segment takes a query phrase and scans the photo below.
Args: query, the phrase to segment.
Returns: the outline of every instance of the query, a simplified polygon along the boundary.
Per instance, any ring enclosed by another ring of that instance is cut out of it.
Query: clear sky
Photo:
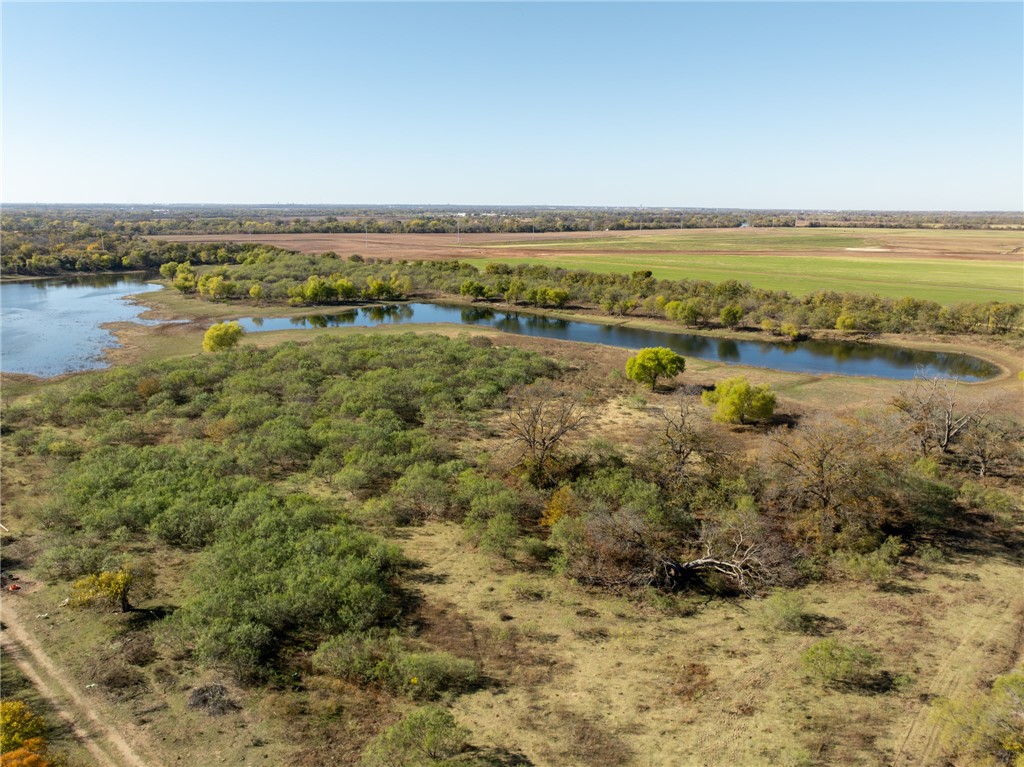
[[[524,204],[999,210],[1024,210],[1024,6],[1020,3],[789,3],[526,4],[2,3],[2,199],[6,202],[141,202]]]

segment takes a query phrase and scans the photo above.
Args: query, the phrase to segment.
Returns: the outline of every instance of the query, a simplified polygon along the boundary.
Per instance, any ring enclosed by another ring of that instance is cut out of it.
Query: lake
[[[655,346],[667,347],[684,356],[799,373],[866,376],[909,381],[918,373],[928,376],[958,377],[965,381],[981,381],[995,376],[1000,370],[986,361],[961,354],[913,350],[888,345],[837,341],[805,341],[794,343],[776,343],[718,338],[689,333],[677,333],[565,320],[530,314],[484,308],[421,303],[367,307],[335,313],[288,318],[244,318],[239,321],[247,332],[346,326],[369,327],[384,324],[449,323],[490,327],[507,333],[636,349]]]
[[[508,333],[637,349],[654,346],[667,346],[684,356],[800,373],[911,379],[918,372],[973,381],[984,380],[998,374],[998,367],[966,355],[905,349],[893,346],[836,341],[808,341],[784,344],[722,338],[575,321],[487,308],[420,303],[369,307],[293,318],[245,318],[239,321],[248,332],[343,326],[369,327],[384,324],[449,323],[489,327]],[[129,321],[150,325],[161,323],[138,319],[145,308],[123,300],[124,296],[161,290],[143,274],[99,275],[0,284],[0,371],[46,376],[107,366],[102,350],[116,346],[116,339],[101,324]]]
[[[120,299],[127,295],[161,290],[159,285],[148,283],[145,274],[97,275],[0,283],[0,370],[13,373],[25,373],[47,377],[69,372],[107,367],[102,350],[117,346],[114,336],[99,326],[106,323],[132,321],[147,324],[160,324],[138,318],[145,308]]]

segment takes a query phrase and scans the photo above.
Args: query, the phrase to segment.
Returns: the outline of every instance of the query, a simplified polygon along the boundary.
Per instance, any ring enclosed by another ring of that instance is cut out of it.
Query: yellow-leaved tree
[[[70,602],[73,606],[88,606],[100,604],[118,607],[125,613],[132,610],[129,598],[137,574],[130,568],[125,566],[115,571],[108,571],[86,576],[74,582]]]
[[[43,746],[42,737],[46,729],[45,721],[39,716],[33,713],[27,704],[19,700],[2,700],[0,704],[0,754],[6,755],[10,752],[32,745],[36,746],[39,751]],[[5,756],[4,765],[8,761]]]

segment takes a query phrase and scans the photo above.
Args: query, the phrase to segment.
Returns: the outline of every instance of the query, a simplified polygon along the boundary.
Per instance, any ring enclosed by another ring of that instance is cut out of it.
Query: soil
[[[152,239],[175,242],[258,242],[310,254],[331,251],[343,256],[356,253],[366,257],[396,259],[440,259],[492,258],[506,260],[525,257],[534,258],[597,255],[622,255],[622,251],[609,251],[600,247],[545,251],[543,243],[558,240],[602,239],[637,236],[636,231],[616,232],[574,232],[538,234],[536,238],[523,234],[426,234],[377,234],[367,237],[362,234],[266,234],[250,236],[246,234],[164,235]],[[981,235],[972,236],[957,232],[947,239],[932,233],[919,235],[901,232],[898,238],[872,232],[864,233],[885,242],[886,258],[981,260],[986,261],[1020,261],[1014,250]],[[761,233],[778,235],[779,229],[743,229],[743,236],[752,238],[749,252],[769,256],[821,256],[877,258],[880,247],[856,249],[845,248],[825,249],[819,248],[775,250],[769,245],[759,246],[755,238]],[[736,237],[737,229],[720,230],[686,230],[686,234],[714,235],[724,237]],[[630,250],[628,254],[679,255],[678,249],[664,250],[652,246],[648,249]],[[680,230],[653,230],[643,233],[644,237],[678,237]],[[686,248],[685,254],[720,254],[724,251]],[[1020,240],[1016,233],[1006,233],[1007,238]]]
[[[102,705],[94,698],[87,699],[67,674],[60,669],[43,649],[24,622],[19,609],[14,603],[17,598],[5,594],[3,598],[3,631],[0,637],[5,658],[16,665],[81,743],[95,759],[99,767],[154,767],[155,763],[150,759],[143,759],[129,741],[138,746],[142,737],[141,733],[133,729],[127,738],[122,735],[125,725],[113,726],[105,715]]]

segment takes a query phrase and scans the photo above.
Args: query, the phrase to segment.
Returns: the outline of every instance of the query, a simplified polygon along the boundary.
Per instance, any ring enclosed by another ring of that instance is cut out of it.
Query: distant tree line
[[[838,211],[832,212],[808,211],[797,214],[802,224],[811,227],[849,227],[915,229],[1024,229],[1024,213],[995,211],[989,212],[966,212],[954,211],[946,212],[878,211]]]
[[[166,264],[163,269],[179,290],[215,300],[249,299],[303,305],[328,305],[368,299],[396,299],[414,295],[461,295],[486,304],[511,307],[560,308],[567,306],[593,307],[615,316],[640,316],[666,318],[687,328],[756,328],[773,335],[794,340],[812,330],[904,333],[912,332],[1001,334],[1020,333],[1024,324],[1024,304],[1003,302],[961,303],[949,306],[918,298],[891,298],[868,294],[820,291],[804,296],[758,288],[732,279],[717,283],[701,280],[658,280],[648,270],[622,274],[562,269],[530,264],[489,263],[482,269],[457,261],[386,261],[352,256],[345,260],[335,254],[303,255],[266,246],[226,245],[202,251],[207,262],[220,264],[200,276],[188,265]]]
[[[28,236],[40,245],[38,234],[48,237],[43,244],[56,245],[54,238],[70,243],[103,233],[128,237],[179,234],[420,233],[528,233],[670,229],[757,227],[862,227],[963,229],[1024,228],[1024,216],[1019,212],[848,211],[639,208],[428,206],[176,206],[165,208],[127,206],[7,206],[1,222],[4,235]]]

